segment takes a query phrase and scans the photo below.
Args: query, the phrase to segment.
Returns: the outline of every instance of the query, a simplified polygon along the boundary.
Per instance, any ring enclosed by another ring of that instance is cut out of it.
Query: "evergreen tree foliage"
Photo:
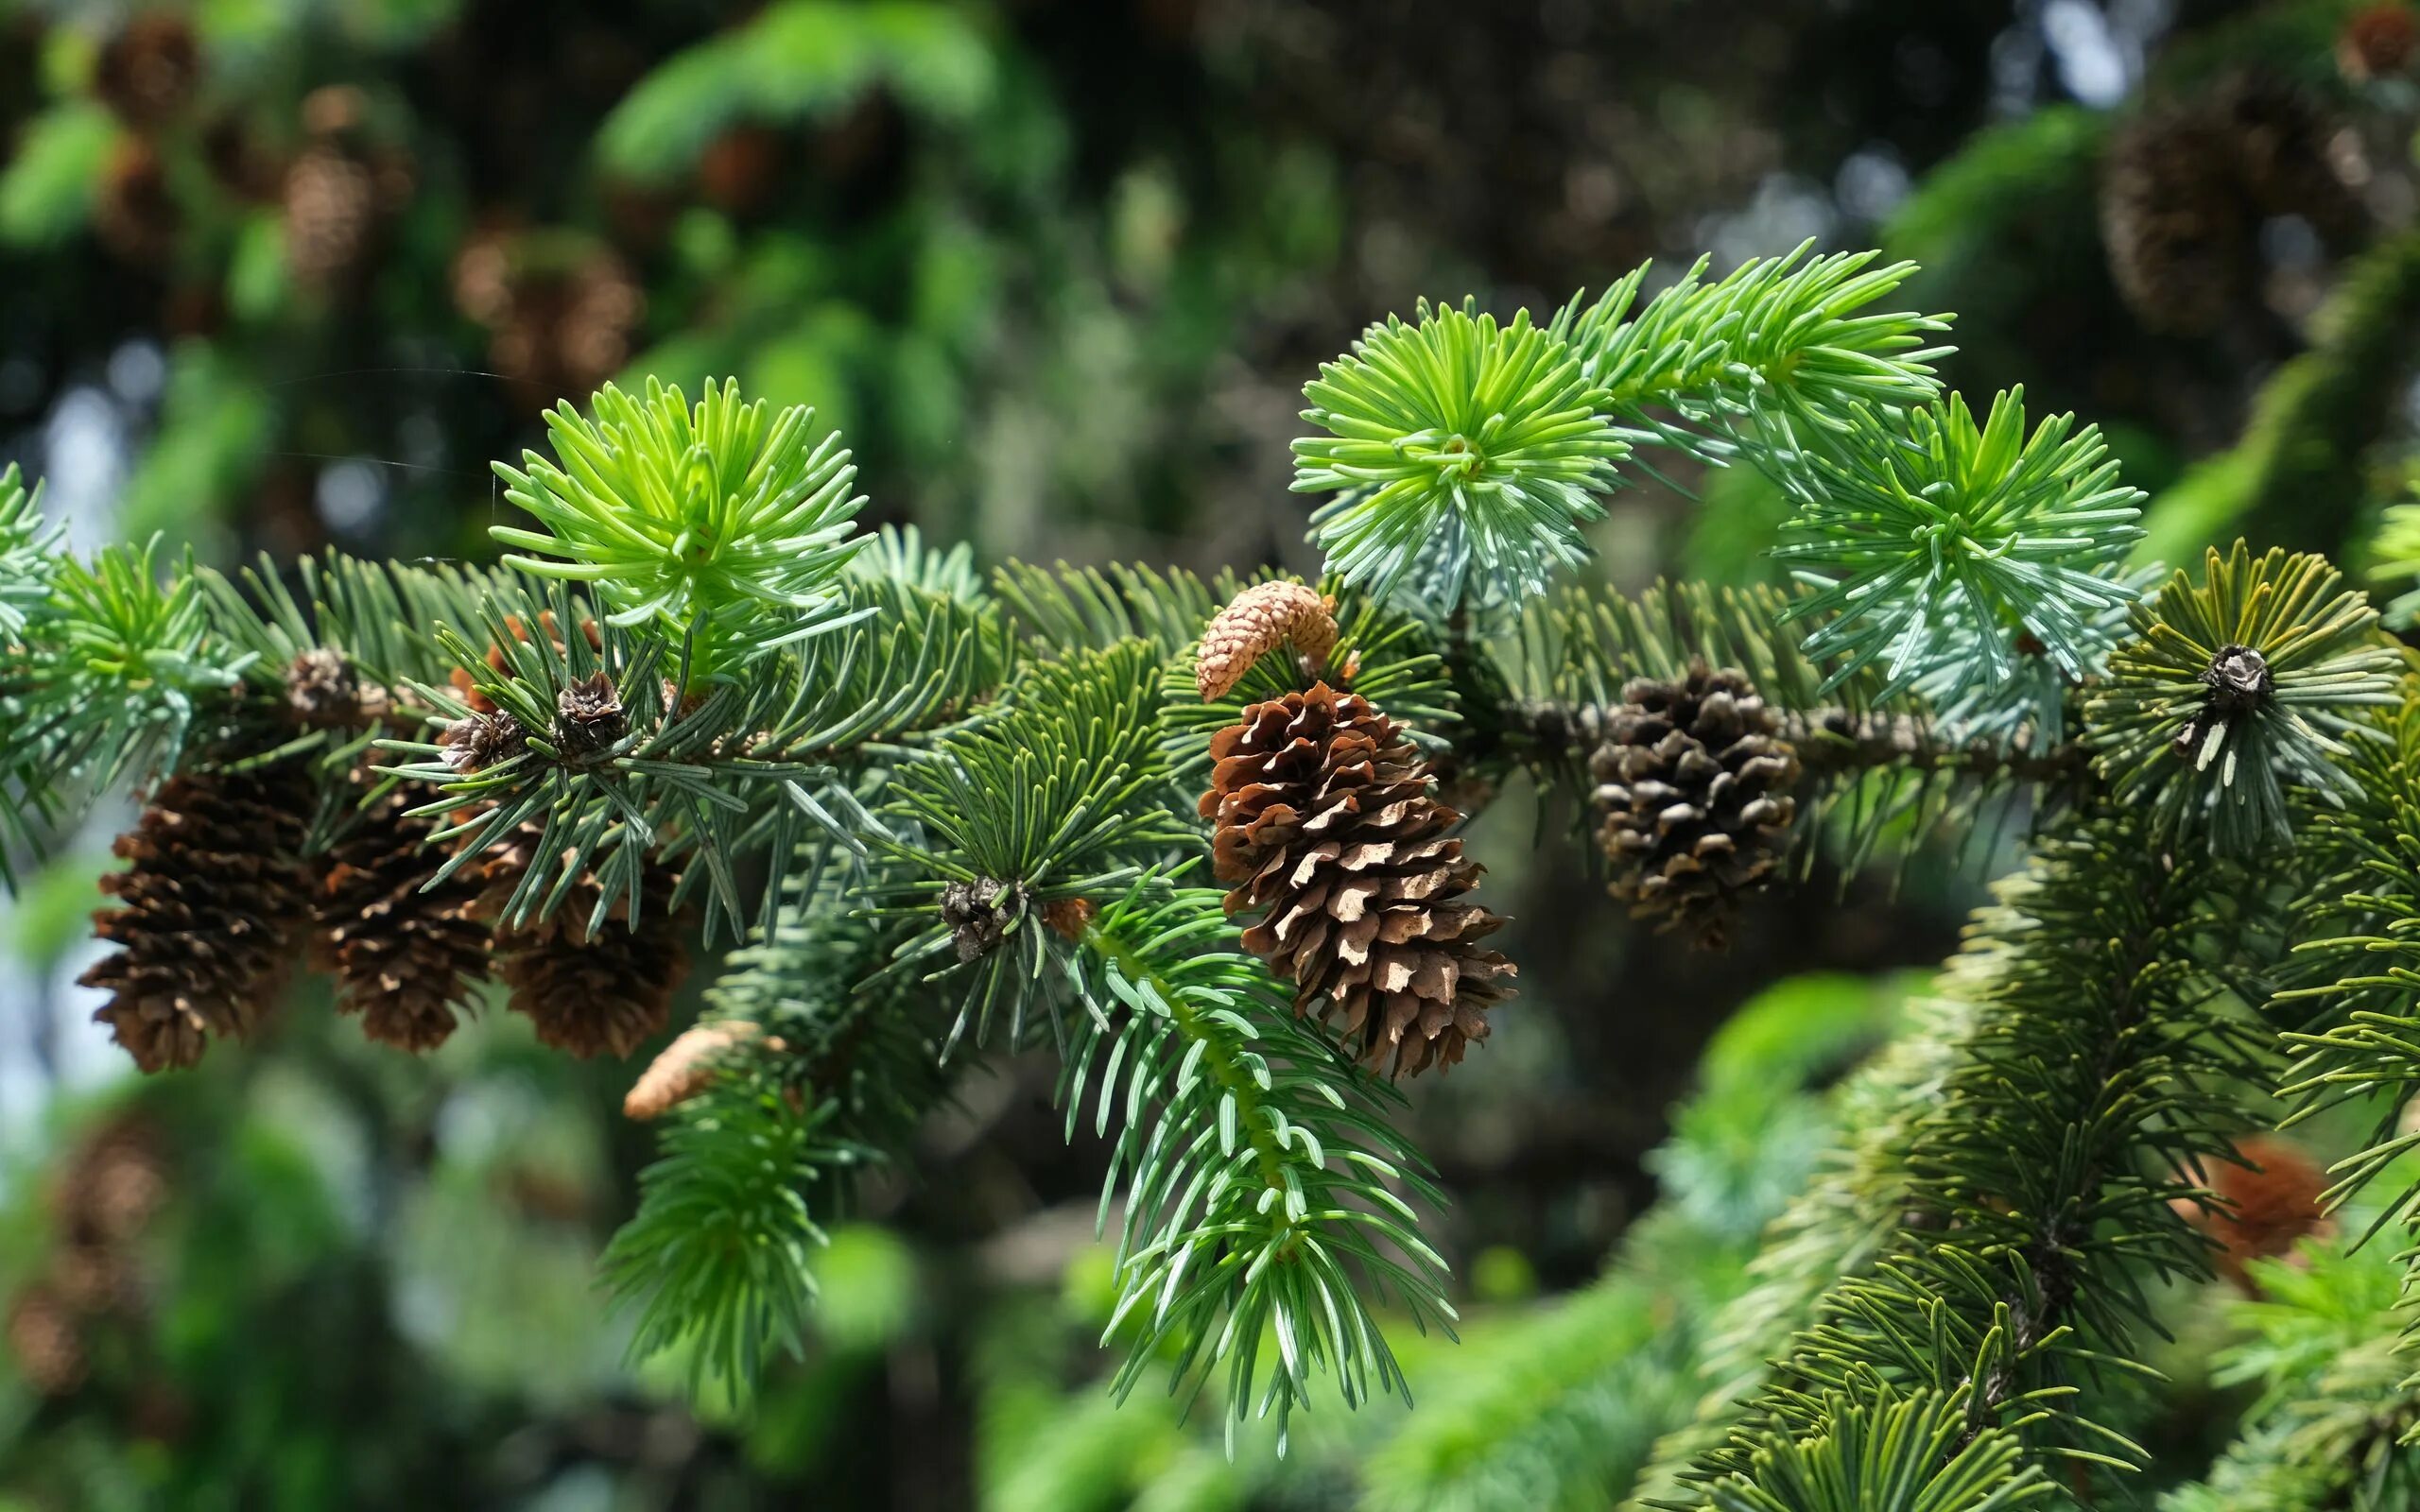
[[[1434,1221],[1444,1198],[1402,1120],[1401,1092],[1327,1022],[1352,989],[1451,1018],[1466,957],[1439,949],[1482,913],[1449,824],[1520,774],[1565,785],[1608,747],[1639,748],[1618,799],[1688,841],[1660,857],[1669,875],[1720,867],[1753,841],[1856,864],[1945,837],[1971,861],[2021,825],[2030,859],[1979,914],[1908,1037],[1831,1096],[1761,1110],[1759,1159],[1797,1131],[1838,1130],[1794,1196],[1684,1132],[1665,1157],[1682,1200],[1639,1229],[1608,1278],[1461,1398],[1460,1434],[1431,1429],[1369,1488],[1404,1505],[1543,1504],[1580,1440],[1604,1496],[1637,1473],[1651,1505],[1731,1512],[1981,1512],[2111,1494],[2153,1463],[2134,1427],[2171,1298],[2210,1275],[2209,1209],[2256,1095],[2281,1082],[2313,1122],[2349,1101],[2375,1121],[2339,1197],[2388,1177],[2376,1223],[2410,1223],[2398,1106],[2414,1087],[2406,940],[2416,730],[2404,654],[2323,558],[2234,548],[2164,582],[2129,567],[2139,512],[2097,431],[2064,415],[2030,427],[2015,388],[1979,412],[1930,372],[1945,318],[1880,309],[1910,269],[1803,252],[1640,299],[1644,271],[1544,322],[1439,303],[1374,326],[1312,383],[1296,474],[1325,571],[1284,592],[1336,634],[1256,640],[1211,682],[1199,665],[1212,616],[1258,579],[1011,564],[982,580],[965,552],[859,530],[850,454],[806,412],[654,383],[550,413],[554,455],[497,469],[531,524],[498,524],[493,568],[326,558],[228,577],[145,548],[70,553],[11,478],[0,496],[7,813],[24,833],[115,783],[191,794],[272,769],[307,791],[305,841],[224,859],[254,881],[303,884],[354,815],[394,799],[425,827],[427,886],[460,885],[504,978],[544,944],[632,950],[690,923],[731,951],[664,1109],[663,1153],[605,1263],[642,1356],[671,1355],[697,1388],[732,1400],[809,1332],[817,1263],[865,1169],[899,1158],[963,1060],[1055,1053],[1065,1127],[1109,1145],[1098,1224],[1114,1240],[1101,1322],[1116,1399],[1150,1379],[1217,1420],[1238,1461],[1411,1390],[1406,1332],[1452,1334],[1462,1310]],[[2275,1383],[2209,1494],[2308,1471],[2393,1507],[2409,1400],[2384,1301],[2348,1313],[2352,1271],[2277,1284],[2238,1365]],[[1769,473],[1792,509],[1773,545],[1794,589],[1661,585],[1634,598],[1579,581],[1599,501],[1650,447]],[[1229,760],[1238,727],[1253,730],[1261,792],[1221,816],[1217,865],[1249,853],[1305,891],[1280,961],[1208,886],[1204,790],[1250,777]],[[1723,707],[1781,794],[1726,811]],[[1652,1337],[1625,1314],[1682,1287],[1711,1325]],[[1717,715],[1658,725],[1655,686],[1689,677]],[[1288,722],[1344,689],[1385,733]],[[850,26],[823,7],[785,6],[751,30]],[[1105,1455],[1138,1430],[1101,1415],[1084,1442]],[[163,938],[219,945],[164,905]],[[175,882],[126,846],[147,897]],[[2310,1359],[2332,1307],[2344,1347]],[[1205,1497],[1240,1484],[1194,1459]]]

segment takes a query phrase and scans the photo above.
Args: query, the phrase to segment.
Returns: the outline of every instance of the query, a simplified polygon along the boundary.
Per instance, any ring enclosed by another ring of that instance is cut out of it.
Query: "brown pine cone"
[[[1315,664],[1324,665],[1340,633],[1333,613],[1333,602],[1296,581],[1275,580],[1247,588],[1214,616],[1201,638],[1197,663],[1197,688],[1205,702],[1225,696],[1263,655],[1290,640],[1298,651]]]
[[[426,843],[437,822],[408,815],[411,799],[397,791],[376,800],[320,859],[312,900],[311,939],[315,963],[337,975],[337,1010],[359,1016],[369,1039],[413,1052],[433,1051],[452,1034],[487,970],[490,927],[475,912],[482,886],[463,870],[432,888],[425,887],[448,853]]]
[[[2336,55],[2341,74],[2351,82],[2363,83],[2406,73],[2420,54],[2420,14],[2405,0],[2385,0],[2359,10],[2347,19],[2339,34]]]
[[[2339,240],[2357,232],[2367,220],[2365,208],[2342,177],[2333,146],[2341,125],[2307,93],[2261,74],[2243,74],[2231,78],[2213,94],[2211,107],[2230,133],[2247,196],[2259,215],[2301,215],[2325,236]]]
[[[119,902],[95,915],[97,935],[120,947],[79,978],[83,985],[112,988],[112,999],[95,1013],[146,1072],[195,1064],[213,1037],[244,1037],[269,1012],[286,978],[307,907],[307,886],[299,855],[310,805],[307,781],[294,763],[243,771],[174,777],[150,801],[135,829],[118,837],[112,851],[133,865],[104,876],[100,886]]]
[[[1431,797],[1426,767],[1395,725],[1358,695],[1338,693],[1322,682],[1306,692],[1253,705],[1212,740],[1213,778],[1199,811],[1214,822],[1214,868],[1231,885],[1226,909],[1261,916],[1244,934],[1243,944],[1297,985],[1296,1011],[1308,1012],[1324,999],[1324,1017],[1361,1057],[1397,1076],[1461,1061],[1468,1043],[1488,1034],[1487,1010],[1509,995],[1514,966],[1477,943],[1503,921],[1483,907],[1458,902],[1482,872],[1447,832],[1461,816]]]
[[[172,261],[183,223],[182,213],[172,192],[164,164],[156,148],[140,137],[127,135],[117,140],[105,165],[94,208],[94,230],[104,247],[122,261],[137,267],[157,268]]]
[[[542,1042],[585,1059],[602,1052],[625,1057],[668,1023],[671,1000],[687,972],[684,921],[669,909],[678,873],[651,865],[643,878],[644,914],[635,929],[625,926],[626,905],[618,899],[602,926],[593,932],[587,927],[601,890],[593,874],[578,879],[547,918],[517,929],[494,924],[495,974],[509,988],[508,1007],[531,1018]],[[532,826],[525,828],[464,868],[460,875],[482,894],[475,907],[479,918],[499,921],[541,836]]]
[[[2255,1137],[2238,1142],[2236,1151],[2251,1167],[2220,1161],[2189,1174],[2215,1194],[2218,1205],[2212,1208],[2191,1198],[2175,1198],[2170,1207],[2217,1245],[2215,1263],[2221,1276],[2247,1294],[2257,1292],[2246,1267],[2250,1261],[2289,1255],[2302,1238],[2327,1232],[2333,1224],[2322,1202],[2329,1182],[2324,1170],[2293,1146],[2273,1138]]]
[[[1795,750],[1778,732],[1779,721],[1739,672],[1708,670],[1701,662],[1678,683],[1640,678],[1624,687],[1625,705],[1610,719],[1605,739],[1592,757],[1601,846],[1613,868],[1609,890],[1639,918],[1691,930],[1703,946],[1720,946],[1740,898],[1766,883],[1786,853],[1796,808],[1791,791],[1801,773]]]
[[[321,646],[301,652],[287,667],[285,678],[289,710],[299,721],[314,729],[358,729],[377,719],[387,712],[390,703],[384,688],[361,682],[352,662],[343,653]]]
[[[577,919],[560,917],[556,926],[497,936],[501,977],[510,990],[509,1007],[532,1019],[541,1042],[584,1059],[601,1053],[626,1057],[667,1024],[672,997],[685,976],[688,964],[683,924],[664,910],[669,878],[649,885],[650,909],[634,928],[625,927],[619,910],[593,934],[585,926],[585,908]],[[579,895],[577,888],[564,912],[570,914]]]
[[[139,1235],[169,1197],[168,1166],[159,1131],[147,1122],[132,1115],[113,1118],[84,1138],[61,1172],[54,1201],[60,1230],[73,1242],[103,1246],[121,1246]]]
[[[95,63],[94,91],[119,119],[137,130],[153,131],[174,120],[193,98],[201,75],[201,55],[193,28],[181,15],[156,11],[134,17],[104,44]]]
[[[288,168],[285,188],[287,262],[298,280],[321,287],[341,282],[361,268],[371,247],[378,213],[379,190],[371,165],[342,146],[321,141],[304,149]]]
[[[2206,111],[2161,111],[2141,116],[2118,132],[2108,148],[2100,193],[2100,223],[2112,277],[2122,299],[2149,330],[2191,335],[2216,330],[2251,295],[2256,275],[2253,239],[2256,215],[2246,198],[2235,135]]]
[[[19,1295],[9,1309],[6,1324],[0,1331],[24,1380],[39,1395],[55,1398],[70,1395],[84,1383],[89,1362],[78,1326],[69,1306],[49,1288],[36,1284]]]

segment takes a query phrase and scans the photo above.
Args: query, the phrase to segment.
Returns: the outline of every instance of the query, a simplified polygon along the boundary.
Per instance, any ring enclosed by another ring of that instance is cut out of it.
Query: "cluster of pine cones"
[[[111,149],[95,201],[94,227],[102,244],[125,263],[158,269],[172,262],[185,217],[167,167],[188,130],[214,184],[238,201],[277,205],[284,214],[288,266],[299,283],[317,290],[351,289],[372,263],[385,230],[414,192],[416,176],[410,156],[372,129],[368,97],[358,88],[336,84],[312,91],[300,105],[301,146],[290,153],[271,148],[238,113],[210,112],[203,99],[207,61],[191,22],[179,14],[154,10],[132,17],[103,44],[95,63],[92,91],[125,129]]]
[[[509,1007],[531,1018],[543,1041],[578,1056],[628,1055],[664,1026],[686,964],[682,923],[658,908],[629,928],[614,917],[594,933],[586,927],[599,889],[585,878],[543,924],[500,928],[506,903],[530,861],[528,833],[490,849],[432,887],[447,851],[430,841],[438,821],[411,815],[407,797],[394,792],[368,800],[367,778],[350,778],[357,812],[322,852],[305,855],[306,824],[320,779],[301,758],[182,773],[162,786],[114,851],[130,865],[102,880],[116,905],[96,915],[97,934],[118,947],[82,977],[112,994],[95,1015],[147,1073],[197,1063],[213,1039],[247,1037],[274,1005],[298,955],[334,975],[338,1010],[357,1016],[372,1040],[423,1053],[450,1036],[479,982],[493,974],[509,988]],[[288,673],[289,703],[302,723],[349,722],[337,708],[354,684],[333,653],[311,652]],[[375,719],[389,706],[382,690],[354,690],[358,720]],[[569,716],[594,712],[596,689],[565,690]],[[667,897],[671,878],[649,877],[648,896]]]
[[[458,309],[489,331],[489,358],[527,408],[542,408],[564,394],[585,394],[620,370],[628,360],[645,310],[645,291],[627,263],[607,245],[572,232],[488,231],[468,239],[454,261],[453,292]]]

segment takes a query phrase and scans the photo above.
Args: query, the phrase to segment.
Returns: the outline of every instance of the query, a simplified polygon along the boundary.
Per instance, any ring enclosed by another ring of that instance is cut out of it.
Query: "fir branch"
[[[2411,1378],[2411,1358],[2398,1348],[2411,1321],[2398,1269],[2376,1252],[2344,1254],[2308,1244],[2293,1259],[2254,1262],[2259,1297],[2235,1304],[2232,1318],[2246,1335],[2219,1355],[2215,1378],[2220,1385],[2256,1384],[2261,1390],[2241,1433],[2201,1480],[2164,1494],[2158,1512],[2308,1512],[2319,1508],[2344,1508],[2354,1512],[2414,1512],[2420,1497],[2420,1391]]]
[[[1418,1327],[1450,1326],[1455,1313],[1443,1296],[1444,1262],[1420,1234],[1420,1209],[1443,1205],[1422,1162],[1382,1115],[1392,1090],[1349,1061],[1292,1010],[1284,988],[1242,947],[1215,890],[1138,887],[1085,921],[1062,964],[1084,1013],[1062,1090],[1072,1132],[1089,1091],[1099,1130],[1121,1120],[1101,1202],[1125,1199],[1117,1264],[1119,1298],[1104,1340],[1125,1338],[1131,1350],[1115,1380],[1121,1395],[1164,1358],[1188,1399],[1221,1375],[1230,1435],[1251,1417],[1275,1415],[1280,1433],[1323,1374],[1348,1407],[1379,1393],[1410,1394],[1372,1308],[1394,1298]]]
[[[2353,794],[2346,808],[2319,814],[2307,841],[2313,883],[2294,910],[2295,949],[2272,1005],[2289,1026],[2283,1036],[2291,1056],[2280,1092],[2292,1106],[2289,1127],[2343,1108],[2371,1110],[2369,1133],[2361,1147],[2332,1167],[2331,1207],[2370,1195],[2375,1212],[2361,1235],[2364,1242],[2390,1225],[2420,1229],[2420,1179],[2406,1160],[2420,1143],[2402,1124],[2402,1108],[2420,1089],[2420,711],[2406,681],[2403,703],[2387,724],[2384,739],[2359,743],[2345,767]]]
[[[1760,411],[1781,408],[1807,415],[1838,413],[1857,402],[1896,407],[1928,400],[1938,387],[1929,363],[1950,349],[1924,344],[1947,327],[1947,318],[1866,312],[1916,270],[1906,261],[1876,266],[1876,253],[1863,252],[1812,255],[1812,240],[1778,259],[1750,259],[1719,280],[1706,283],[1704,259],[1633,313],[1650,266],[1635,269],[1590,304],[1578,295],[1555,315],[1547,331],[1569,344],[1627,440],[1668,444],[1715,462],[1737,455],[1731,432]]]
[[[1810,658],[1840,662],[1832,682],[1878,667],[1894,693],[1958,656],[1958,685],[2005,683],[2015,672],[2020,631],[2071,680],[2093,669],[2108,642],[2096,633],[2106,610],[2129,608],[2136,596],[2115,576],[2135,538],[2138,491],[2120,485],[2096,426],[2075,429],[2072,416],[2051,417],[2027,437],[2022,388],[2000,395],[1979,426],[1961,398],[1902,412],[1874,413],[1841,430],[1819,429],[1778,415],[1770,419],[1754,455],[1793,498],[1797,512],[1783,530],[1773,555],[1814,591],[1788,607],[1786,617],[1818,621],[1806,644]],[[1952,645],[1945,627],[1980,631]]]
[[[1817,1433],[1826,1419],[1825,1394],[1875,1383],[1959,1394],[1968,1442],[2000,1430],[2018,1431],[2038,1452],[2124,1465],[2137,1452],[2109,1431],[2061,1408],[2084,1370],[2125,1366],[2152,1278],[2203,1273],[2202,1245],[2169,1205],[2197,1188],[2181,1174],[2229,1156],[2230,1093],[2256,1065],[2259,1040],[2221,1004],[2205,957],[2245,931],[2230,905],[2239,882],[2206,865],[2181,866],[2124,817],[2083,817],[2066,835],[2043,842],[2034,866],[1979,918],[1960,988],[1975,995],[1975,1020],[1937,1101],[1918,1114],[1908,1134],[1910,1226],[1871,1276],[1847,1278],[1830,1292],[1729,1444],[1700,1461],[1696,1474],[1713,1477],[1744,1469],[1757,1433]]]
[[[1976,1434],[1967,1427],[1973,1412],[1963,1393],[1921,1392],[1902,1397],[1886,1390],[1870,1388],[1860,1393],[1827,1393],[1820,1401],[1821,1431],[1799,1438],[1772,1435],[1752,1452],[1744,1465],[1710,1487],[1714,1512],[1996,1512],[2043,1501],[2055,1493],[2038,1466],[2022,1464],[2022,1445],[2015,1435],[1998,1428]]]
[[[729,973],[708,997],[713,1020],[749,1023],[759,1031],[720,1058],[711,1083],[671,1114],[659,1160],[642,1176],[639,1210],[616,1234],[600,1263],[617,1304],[636,1308],[631,1355],[680,1354],[694,1394],[710,1383],[744,1400],[773,1354],[802,1350],[816,1293],[809,1263],[863,1169],[894,1152],[945,1091],[930,1041],[919,1031],[911,1001],[877,974],[890,940],[842,915],[838,894],[802,887],[757,943],[733,955]]]

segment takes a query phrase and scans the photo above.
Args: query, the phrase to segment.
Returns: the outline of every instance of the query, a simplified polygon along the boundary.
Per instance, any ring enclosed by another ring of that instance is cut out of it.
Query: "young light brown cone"
[[[1281,580],[1262,583],[1244,590],[1214,617],[1202,635],[1197,664],[1197,690],[1205,701],[1224,696],[1261,656],[1290,641],[1303,656],[1322,666],[1336,644],[1338,631],[1330,602],[1304,584]]]

